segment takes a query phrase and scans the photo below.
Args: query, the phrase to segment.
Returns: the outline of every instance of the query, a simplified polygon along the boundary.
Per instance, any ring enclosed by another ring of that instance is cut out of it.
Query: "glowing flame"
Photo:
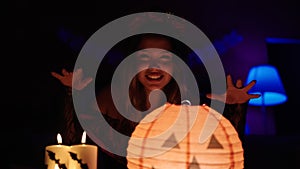
[[[62,144],[62,138],[60,134],[58,132],[57,136],[57,140],[58,144]]]
[[[84,131],[82,136],[81,143],[83,143],[83,145],[86,141],[86,131]]]
[[[58,163],[57,165],[56,163],[54,169],[59,169]]]

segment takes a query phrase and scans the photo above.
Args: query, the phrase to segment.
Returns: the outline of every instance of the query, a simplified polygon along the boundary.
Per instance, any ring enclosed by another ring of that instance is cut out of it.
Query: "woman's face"
[[[143,49],[136,53],[138,70],[139,72],[137,76],[138,80],[142,83],[148,92],[157,89],[161,89],[169,83],[172,78],[171,74],[173,73],[173,53],[169,52],[171,48],[171,44],[167,39],[154,37],[142,40],[139,47]]]

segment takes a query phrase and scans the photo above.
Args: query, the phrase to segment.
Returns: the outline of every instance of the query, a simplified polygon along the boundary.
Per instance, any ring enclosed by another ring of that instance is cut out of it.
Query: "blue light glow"
[[[254,93],[257,94],[261,94],[261,97],[253,99],[252,98],[249,102],[249,104],[256,106],[266,105],[271,106],[283,103],[287,100],[287,96],[283,94],[274,92],[264,92],[264,94],[262,94],[258,92]],[[264,99],[264,104],[263,102],[263,97]]]
[[[246,84],[250,83],[252,80],[256,80],[256,84],[250,89],[248,93],[256,94],[260,94],[262,96],[261,97],[254,99],[250,99],[249,103],[250,105],[261,106],[272,106],[278,104],[284,103],[287,99],[287,97],[281,80],[279,74],[277,70],[274,66],[265,64],[267,65],[261,65],[252,67],[250,71],[249,72],[247,79]]]
[[[300,39],[283,38],[282,38],[266,38],[266,42],[268,43],[277,44],[300,44]]]

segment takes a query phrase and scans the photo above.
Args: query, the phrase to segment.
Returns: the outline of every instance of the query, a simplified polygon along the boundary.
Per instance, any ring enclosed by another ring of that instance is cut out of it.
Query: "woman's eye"
[[[140,55],[139,54],[137,58],[139,59],[137,60],[144,61],[148,61],[150,58],[148,55],[144,54]]]
[[[160,57],[160,60],[166,62],[172,61],[172,56],[166,55],[164,55]]]

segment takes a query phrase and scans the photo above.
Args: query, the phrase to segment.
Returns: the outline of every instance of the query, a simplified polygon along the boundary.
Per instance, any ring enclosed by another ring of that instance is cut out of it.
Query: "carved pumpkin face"
[[[140,168],[159,169],[166,169],[170,168],[175,169],[221,169],[244,168],[244,160],[242,144],[235,129],[228,120],[219,113],[207,106],[201,106],[173,105],[168,104],[155,110],[145,117],[136,128],[131,137],[127,150],[128,169]],[[200,139],[205,135],[207,135],[206,139]]]

